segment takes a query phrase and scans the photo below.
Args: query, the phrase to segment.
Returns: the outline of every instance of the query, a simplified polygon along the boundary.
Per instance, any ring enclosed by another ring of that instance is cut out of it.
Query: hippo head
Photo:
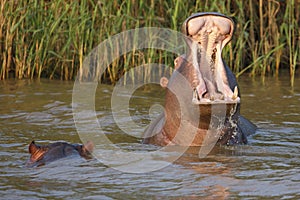
[[[187,36],[186,39],[189,49],[185,60],[192,65],[193,69],[192,85],[194,89],[194,93],[192,102],[196,104],[224,103],[228,104],[235,103],[239,103],[240,99],[236,81],[233,75],[223,61],[221,56],[222,50],[227,43],[231,40],[234,29],[234,24],[232,20],[226,16],[218,13],[197,13],[186,19],[182,27],[182,32]]]
[[[217,143],[222,144],[247,144],[247,135],[255,132],[256,126],[240,115],[240,95],[236,78],[224,61],[221,56],[223,49],[232,37],[234,29],[234,22],[228,17],[219,13],[210,12],[208,13],[198,13],[194,14],[185,20],[183,24],[182,29],[187,46],[186,54],[178,56],[174,61],[175,69],[169,80],[165,77],[161,77],[160,84],[166,90],[164,112],[148,126],[145,132],[143,142],[165,146],[171,144],[185,146],[208,146],[206,153]]]
[[[84,158],[87,159],[91,158],[91,152],[93,151],[94,145],[92,142],[88,141],[85,145],[77,144],[71,144],[64,142],[57,142],[50,144],[41,146],[36,144],[33,140],[28,147],[29,152],[31,155],[29,159],[26,164],[27,167],[31,167],[44,165],[55,160],[63,158],[68,156],[75,155],[79,155]]]

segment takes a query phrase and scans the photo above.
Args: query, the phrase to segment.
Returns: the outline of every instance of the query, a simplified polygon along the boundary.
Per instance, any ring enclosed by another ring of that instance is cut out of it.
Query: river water
[[[199,159],[196,149],[189,149],[178,159],[160,170],[143,173],[128,173],[115,169],[97,159],[86,160],[78,156],[58,160],[47,165],[34,168],[28,168],[23,165],[29,157],[28,145],[33,139],[39,144],[45,144],[57,141],[63,141],[71,143],[81,143],[74,123],[72,109],[72,100],[73,82],[67,82],[43,80],[37,81],[21,80],[23,81],[9,80],[0,82],[0,191],[0,199],[259,199],[300,199],[300,193],[300,101],[300,78],[296,78],[294,90],[289,85],[289,80],[284,77],[276,78],[254,79],[247,77],[238,79],[242,95],[241,113],[259,127],[255,135],[249,136],[249,145],[216,147],[207,157]],[[111,95],[114,87],[106,85],[99,85],[95,97],[97,117],[104,132],[111,141],[124,149],[138,149],[146,152],[160,148],[150,145],[141,144],[139,139],[124,133],[114,121],[110,109]],[[133,119],[135,123],[144,126],[150,122],[149,109],[152,104],[159,104],[163,102],[164,90],[157,86],[146,86],[137,90],[132,96],[129,111],[132,118],[124,118],[123,125]],[[116,155],[109,151],[101,153],[108,157]],[[150,113],[154,116],[158,109],[153,109]]]

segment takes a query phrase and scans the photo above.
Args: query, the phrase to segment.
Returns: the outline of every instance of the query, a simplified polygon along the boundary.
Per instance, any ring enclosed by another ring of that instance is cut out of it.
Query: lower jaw
[[[197,105],[202,104],[233,104],[240,103],[240,98],[238,95],[238,90],[237,86],[236,86],[231,94],[232,95],[224,95],[219,94],[219,98],[214,98],[214,96],[212,96],[209,98],[201,97],[201,93],[200,95],[198,91],[196,86],[196,88],[194,88],[193,92],[192,103]]]
[[[240,103],[240,99],[232,100],[222,100],[218,99],[211,101],[213,100],[206,99],[194,100],[193,98],[192,103],[195,105],[207,105],[214,104],[212,105],[217,104],[227,104],[225,105],[229,104],[227,105],[232,104],[236,104]]]

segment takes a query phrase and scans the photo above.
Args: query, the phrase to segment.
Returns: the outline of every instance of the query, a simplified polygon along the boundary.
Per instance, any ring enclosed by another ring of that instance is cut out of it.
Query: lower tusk
[[[193,97],[192,102],[194,103],[198,103],[200,100],[199,94],[198,93],[196,89],[196,87],[193,91]]]
[[[235,86],[234,91],[232,98],[232,100],[233,100],[237,99],[238,95],[238,90],[237,86]]]

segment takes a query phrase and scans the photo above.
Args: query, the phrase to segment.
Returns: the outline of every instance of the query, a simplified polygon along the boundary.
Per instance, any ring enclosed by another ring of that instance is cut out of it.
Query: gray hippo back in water
[[[29,146],[28,150],[31,155],[29,160],[27,161],[26,166],[29,167],[41,166],[49,163],[50,162],[63,158],[74,155],[79,155],[84,158],[88,159],[91,158],[91,153],[93,150],[94,146],[92,142],[88,142],[84,145],[78,144],[71,144],[64,142],[57,142],[50,144],[41,146],[36,144],[33,140]]]
[[[234,22],[228,17],[218,13],[196,13],[185,20],[182,27],[182,31],[186,38],[186,42],[188,46],[188,52],[175,59],[175,71],[168,81],[164,76],[161,80],[161,85],[166,88],[165,109],[163,113],[146,128],[143,142],[153,144],[164,146],[170,144],[185,146],[202,146],[204,141],[208,135],[216,136],[215,132],[217,132],[217,139],[216,143],[223,144],[247,144],[247,136],[255,132],[256,126],[240,115],[240,102],[241,98],[236,78],[229,68],[222,59],[221,55],[223,47],[231,40],[234,29]]]

